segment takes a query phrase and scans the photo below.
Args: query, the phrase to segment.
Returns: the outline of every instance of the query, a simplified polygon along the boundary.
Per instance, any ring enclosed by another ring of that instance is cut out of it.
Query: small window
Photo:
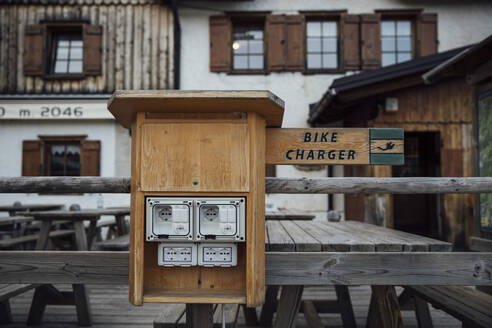
[[[412,24],[410,20],[385,20],[381,22],[381,38],[382,60],[382,66],[386,66],[411,60],[413,56],[412,37]]]
[[[258,25],[235,25],[233,28],[233,41],[232,45],[233,51],[233,70],[264,70],[264,57],[263,34],[263,27]]]
[[[47,176],[81,176],[81,155],[80,157],[81,149],[80,142],[47,142],[45,152],[47,166],[45,174]]]
[[[338,26],[337,22],[331,21],[309,21],[306,25],[307,53],[307,70],[328,69],[338,69]]]
[[[64,75],[71,74],[83,74],[83,41],[81,32],[74,32],[68,33],[54,32],[52,35],[52,52],[50,56],[51,60],[50,67],[50,74],[60,74]]]

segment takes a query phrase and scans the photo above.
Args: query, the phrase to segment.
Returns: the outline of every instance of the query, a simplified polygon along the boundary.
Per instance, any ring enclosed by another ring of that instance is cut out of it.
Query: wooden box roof
[[[284,110],[284,101],[269,91],[192,91],[170,90],[140,90],[136,91],[116,91],[108,102],[108,109],[114,116],[124,127],[129,128],[137,112],[189,113],[215,113],[238,112],[256,112],[265,118],[267,126],[272,127],[280,127],[282,123]]]

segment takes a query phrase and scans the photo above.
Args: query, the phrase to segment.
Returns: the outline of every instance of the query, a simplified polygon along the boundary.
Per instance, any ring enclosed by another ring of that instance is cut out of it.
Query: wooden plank
[[[303,253],[289,252],[266,253],[266,284],[271,285],[287,285],[291,284],[328,285],[336,284],[353,285],[444,285],[473,286],[483,285],[492,286],[492,278],[487,275],[487,265],[492,262],[492,253],[448,252],[441,253],[421,252],[370,253],[346,252],[339,253],[325,252],[307,252]],[[128,283],[129,252],[42,251],[0,251],[0,283],[49,283],[124,284]]]
[[[470,237],[470,248],[472,251],[485,252],[492,252],[492,240],[476,237]]]
[[[295,319],[300,307],[301,299],[304,286],[302,285],[292,285],[288,286],[282,286],[281,294],[277,310],[277,314],[274,326],[276,328],[289,328],[295,326]]]
[[[427,302],[417,296],[414,296],[413,298],[416,316],[419,327],[420,328],[433,328],[432,320]]]
[[[392,238],[385,233],[378,232],[367,229],[358,225],[353,225],[349,223],[352,221],[343,221],[334,223],[330,222],[326,222],[325,224],[329,224],[334,227],[338,229],[344,229],[344,231],[348,232],[361,239],[369,242],[375,245],[375,251],[380,252],[399,252],[403,251],[403,245],[401,239]]]
[[[474,327],[489,327],[492,320],[492,297],[469,287],[447,286],[413,286],[408,288],[409,290],[430,303],[435,307],[440,309],[450,314],[463,321],[465,325],[469,324]]]
[[[224,111],[228,112],[232,111],[241,112],[256,112],[266,120],[267,126],[277,127],[281,125],[283,117],[284,103],[281,99],[268,91],[207,91],[159,90],[133,91],[128,90],[124,91],[116,91],[108,102],[108,108],[122,125],[129,129],[136,112],[140,109],[145,109],[145,112],[161,112],[164,110],[174,113],[194,113],[211,112],[215,113]]]
[[[492,193],[492,177],[444,178],[418,177],[406,178],[347,178],[266,178],[266,192],[281,194],[334,194],[338,193],[353,194],[363,193],[370,194],[386,193],[401,194],[413,193],[417,194],[430,193],[447,194]],[[130,178],[82,177],[1,177],[0,182],[0,193],[126,193],[130,193]]]
[[[293,221],[299,228],[305,231],[313,237],[320,242],[322,251],[333,251],[337,252],[350,251],[350,245],[346,243],[347,239],[343,236],[334,231],[321,229],[320,230],[319,225],[311,221],[308,222],[304,221]]]
[[[25,292],[33,288],[37,287],[37,285],[35,284],[7,284],[5,285],[0,285],[0,302],[10,299],[12,297],[16,296]]]
[[[321,248],[321,243],[308,233],[302,229],[292,221],[280,221],[281,224],[293,240],[295,244],[295,248],[297,252],[312,252],[321,251],[322,247]]]
[[[403,251],[435,251],[439,252],[452,251],[453,246],[452,243],[442,241],[418,235],[416,235],[397,230],[391,229],[386,228],[359,222],[355,221],[347,221],[347,224],[360,226],[362,228],[371,231],[383,233],[390,237],[397,239],[401,239],[403,246]]]
[[[338,224],[341,222],[313,222],[313,225],[317,228],[327,233],[336,234],[340,239],[342,244],[345,244],[349,246],[351,252],[372,252],[376,251],[376,246],[374,242],[365,237],[361,233],[354,234],[352,230],[343,225]]]
[[[269,241],[268,247],[270,251],[288,251],[290,252],[295,251],[295,245],[294,241],[287,232],[284,228],[279,221],[266,221],[266,231],[268,235]]]
[[[353,227],[357,231],[361,231],[365,232],[369,234],[382,243],[387,243],[391,245],[400,245],[400,247],[396,247],[396,251],[417,251],[424,252],[429,250],[428,244],[416,238],[415,239],[405,238],[404,236],[400,236],[396,233],[393,233],[394,230],[386,228],[379,227],[371,224],[366,224],[361,222],[355,221],[345,221],[340,223],[349,227]],[[382,251],[377,248],[376,247],[377,251]]]

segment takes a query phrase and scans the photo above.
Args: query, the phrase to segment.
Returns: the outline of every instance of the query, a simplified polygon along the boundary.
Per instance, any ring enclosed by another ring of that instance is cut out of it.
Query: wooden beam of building
[[[268,128],[266,135],[266,164],[320,164],[333,165],[337,164],[350,165],[361,165],[365,164],[378,165],[404,165],[404,151],[403,130],[390,128],[325,128],[303,129],[277,128]]]
[[[353,285],[492,285],[492,278],[487,270],[492,264],[492,253],[437,252],[367,252],[361,253],[345,252],[341,253],[323,252],[305,252],[301,253],[283,252],[272,253],[266,252],[266,284],[271,285],[332,285],[336,284]],[[43,283],[72,283],[128,285],[129,252],[50,251],[0,251],[0,284]]]
[[[331,194],[338,193],[351,194],[364,193],[368,194],[381,193],[405,194],[409,193],[420,194],[424,193],[453,194],[492,193],[492,177],[482,177],[462,178],[448,177],[438,178],[422,177],[400,178],[376,178],[345,177],[341,178],[266,178],[266,193],[287,194]],[[0,193],[56,193],[60,194],[69,193],[130,193],[130,178],[96,177],[1,177],[0,182]]]

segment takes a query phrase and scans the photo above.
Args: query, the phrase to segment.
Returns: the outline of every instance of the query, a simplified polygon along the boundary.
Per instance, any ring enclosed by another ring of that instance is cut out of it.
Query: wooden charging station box
[[[264,303],[265,285],[265,184],[266,127],[281,127],[284,108],[283,101],[268,91],[118,91],[109,99],[108,108],[122,125],[131,130],[132,140],[131,169],[131,219],[129,293],[130,302],[136,306],[146,302],[201,303],[244,303],[251,307]],[[219,197],[230,196],[246,198],[246,211],[245,242],[237,244],[237,265],[230,267],[164,267],[157,264],[157,243],[145,240],[145,198],[152,196],[178,196],[182,198],[208,196]]]

